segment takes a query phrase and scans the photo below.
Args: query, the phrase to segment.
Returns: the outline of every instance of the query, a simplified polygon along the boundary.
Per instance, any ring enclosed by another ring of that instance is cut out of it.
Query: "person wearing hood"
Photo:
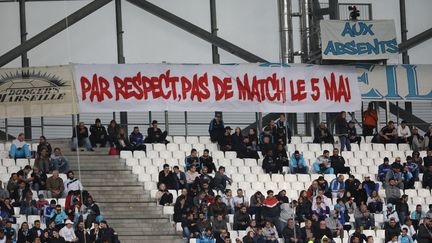
[[[297,150],[290,156],[290,168],[291,174],[307,174],[308,172],[308,168],[302,154]]]
[[[396,223],[399,223],[399,218],[398,214],[394,208],[393,204],[392,203],[388,203],[387,205],[387,209],[383,212],[383,220],[385,224],[388,224],[391,219],[395,220]]]

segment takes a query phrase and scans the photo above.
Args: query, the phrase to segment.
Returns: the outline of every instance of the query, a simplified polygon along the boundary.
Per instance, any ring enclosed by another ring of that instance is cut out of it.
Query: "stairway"
[[[81,173],[78,172],[78,152],[71,152],[66,143],[61,147],[64,154],[70,161],[71,168],[75,173],[75,177],[80,179],[85,189],[92,195],[99,206],[102,214],[110,226],[117,232],[122,243],[133,243],[144,242],[153,243],[183,242],[181,234],[176,233],[175,229],[168,216],[162,214],[162,207],[157,206],[155,200],[150,198],[150,191],[145,191],[143,185],[131,171],[125,163],[120,161],[118,156],[108,156],[108,148],[97,148],[95,152],[79,151],[80,168]]]

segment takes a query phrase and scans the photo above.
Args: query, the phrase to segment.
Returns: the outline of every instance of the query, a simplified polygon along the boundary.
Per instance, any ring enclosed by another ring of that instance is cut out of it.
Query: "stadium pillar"
[[[401,38],[401,42],[403,43],[407,41],[407,35],[408,29],[407,31],[406,15],[406,11],[405,0],[399,0],[400,12],[400,18]],[[402,58],[403,64],[409,64],[410,62],[409,56],[407,50],[403,50],[402,53]],[[405,102],[405,110],[408,112],[412,113],[412,103],[410,102]]]
[[[123,64],[125,63],[125,59],[123,51],[123,33],[124,33],[122,25],[122,15],[121,4],[121,0],[115,0],[115,8],[116,24],[117,44],[117,60],[118,64]],[[128,134],[128,119],[127,112],[120,112],[120,123],[122,127],[126,130],[126,134]]]
[[[211,29],[211,33],[213,36],[217,36],[217,30],[218,32],[217,24],[216,5],[216,0],[210,0],[210,15]],[[220,62],[220,57],[218,52],[218,48],[216,45],[212,44],[212,60],[213,64],[219,64]]]

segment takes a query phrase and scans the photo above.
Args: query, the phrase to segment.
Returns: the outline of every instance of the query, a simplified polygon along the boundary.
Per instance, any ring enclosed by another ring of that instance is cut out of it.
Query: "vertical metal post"
[[[390,119],[390,102],[388,101],[386,101],[386,123],[388,123]]]
[[[217,36],[217,30],[218,32],[217,24],[216,5],[216,0],[210,0],[210,15],[211,27],[211,31],[212,35]],[[220,62],[220,57],[219,55],[217,46],[213,45],[212,46],[212,60],[213,64],[219,64]]]
[[[151,125],[152,121],[152,113],[153,112],[149,111],[149,127]]]
[[[20,28],[21,45],[22,44],[27,40],[26,17],[25,0],[19,0],[19,8]],[[25,138],[31,140],[32,138],[32,129],[31,118],[29,117],[24,117],[24,130]],[[29,65],[29,61],[27,57],[27,52],[23,52],[21,56],[21,63],[22,67],[28,67]]]
[[[261,132],[263,127],[262,118],[262,112],[258,112],[256,113],[257,127],[257,133],[258,137]]]
[[[185,136],[188,136],[188,122],[187,113],[185,110],[184,114],[185,120],[184,118],[185,122]]]
[[[76,122],[75,115],[73,115],[71,116],[72,122],[72,129],[75,129],[77,123]],[[77,116],[78,118],[78,115]]]
[[[330,12],[329,16],[331,20],[334,20],[339,19],[339,7],[338,0],[329,0],[329,6]]]
[[[402,43],[406,41],[407,39],[407,32],[408,32],[407,28],[406,17],[406,13],[405,0],[399,0],[400,14],[400,19],[401,37],[401,41]],[[403,64],[409,64],[409,57],[407,49],[402,52],[402,58]]]
[[[164,112],[165,122],[165,132],[166,130],[168,134],[170,134],[169,129],[169,123],[168,118],[169,120],[168,111],[166,111]]]
[[[125,59],[123,51],[123,33],[124,33],[122,25],[122,15],[121,4],[121,0],[115,0],[115,6],[116,26],[117,46],[117,60],[119,64],[123,64],[125,63]],[[128,121],[127,112],[120,112],[120,123],[122,127],[126,130],[126,133],[128,133]]]
[[[307,11],[306,0],[299,0],[299,4],[300,22],[300,36],[301,56],[301,61],[302,63],[306,63],[308,59],[308,54],[307,25]]]
[[[293,36],[292,13],[292,7],[291,0],[278,0],[279,21],[280,37],[280,55],[281,63],[294,63],[293,40]]]
[[[8,141],[9,136],[8,131],[8,120],[9,119],[5,118],[5,141]]]
[[[113,118],[111,119],[115,120],[116,118],[116,114],[117,113],[113,112]]]
[[[44,136],[45,136],[44,133],[44,117],[42,117],[40,118],[41,126],[41,135]]]

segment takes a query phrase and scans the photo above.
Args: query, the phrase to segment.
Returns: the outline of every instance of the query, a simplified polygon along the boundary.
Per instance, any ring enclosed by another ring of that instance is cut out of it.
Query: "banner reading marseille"
[[[74,65],[75,71],[74,76],[80,112],[147,111],[224,111],[247,112],[337,112],[342,110],[351,111],[360,110],[361,98],[357,82],[357,75],[355,67],[306,65],[292,66],[283,66],[276,64],[195,65],[147,64],[125,64],[123,65]]]
[[[393,20],[358,21],[324,20],[320,22],[322,49],[322,55],[323,59],[356,60],[375,60],[382,59],[397,58],[398,52],[398,47],[394,22]]]

